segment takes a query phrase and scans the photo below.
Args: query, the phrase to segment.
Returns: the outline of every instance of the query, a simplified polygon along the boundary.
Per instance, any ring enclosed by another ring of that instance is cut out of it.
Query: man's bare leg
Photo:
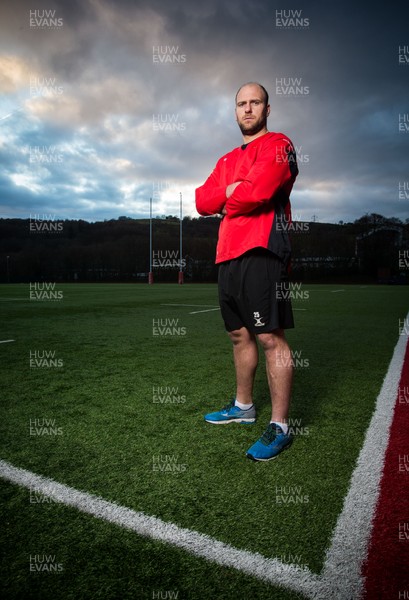
[[[229,336],[233,344],[233,352],[236,375],[236,399],[239,403],[252,405],[253,401],[253,385],[258,362],[258,348],[255,336],[244,327],[243,328],[229,332]]]
[[[288,419],[293,373],[293,369],[291,351],[285,336],[284,330],[278,329],[270,333],[264,333],[257,336],[260,343],[264,351],[266,359],[266,369],[271,398],[272,408],[272,413],[271,420],[275,422],[284,423],[288,423]]]

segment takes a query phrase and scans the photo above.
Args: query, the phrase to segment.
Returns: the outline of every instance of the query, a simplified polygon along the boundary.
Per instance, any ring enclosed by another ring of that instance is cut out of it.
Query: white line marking
[[[333,534],[321,575],[317,575],[308,570],[254,553],[238,549],[200,533],[165,522],[156,517],[146,515],[107,501],[97,496],[82,492],[41,476],[13,466],[5,461],[0,461],[0,476],[9,481],[28,488],[91,515],[131,530],[142,536],[159,540],[181,548],[195,555],[224,566],[228,566],[249,575],[303,594],[308,598],[319,600],[345,600],[358,599],[363,592],[362,565],[366,555],[373,517],[379,492],[379,486],[406,348],[408,336],[400,335],[385,377],[368,430],[351,479],[351,484]]]
[[[200,304],[170,304],[166,303],[168,304],[160,304],[163,306],[174,306],[191,307],[216,307],[216,305]]]
[[[184,549],[190,553],[221,565],[230,567],[262,580],[283,586],[294,591],[303,592],[317,584],[318,576],[296,566],[283,563],[276,559],[269,559],[258,554],[238,549],[210,537],[173,524],[167,523],[156,517],[147,515],[107,501],[97,496],[85,493],[22,469],[17,468],[4,461],[0,461],[0,474],[5,479],[51,498],[66,505],[74,507],[83,512],[133,531],[142,536],[159,540]]]
[[[212,308],[198,311],[194,311],[188,313],[190,314],[195,314],[209,312],[213,311],[220,310],[220,307],[216,307],[218,308]]]
[[[207,310],[193,311],[188,313],[191,314],[195,314],[220,310],[219,306],[215,307],[215,305],[189,304],[161,304],[161,306],[175,306],[192,307],[196,307],[203,306],[212,307]],[[302,308],[293,308],[293,310],[304,311],[308,309]]]
[[[13,342],[16,340],[12,339],[7,339],[9,340],[0,340],[0,343],[6,343]]]
[[[188,313],[190,314],[196,314],[220,310],[220,306],[214,307],[216,305],[211,305],[191,304],[160,304],[163,306],[181,306],[185,307],[190,306],[188,307],[209,306],[213,307],[205,310],[194,311]],[[304,308],[293,308],[293,310],[303,311],[307,310]]]
[[[333,290],[326,288],[317,288],[308,286],[304,286],[309,288],[307,289],[311,292],[329,292],[331,293],[339,291],[345,291],[345,289]]]
[[[339,600],[347,600],[359,598],[362,593],[364,584],[361,573],[362,564],[366,556],[376,504],[379,494],[380,484],[389,436],[405,354],[408,336],[400,335],[379,394],[371,421],[367,430],[364,443],[357,460],[357,465],[352,475],[350,487],[335,529],[321,576],[320,598],[335,598]]]

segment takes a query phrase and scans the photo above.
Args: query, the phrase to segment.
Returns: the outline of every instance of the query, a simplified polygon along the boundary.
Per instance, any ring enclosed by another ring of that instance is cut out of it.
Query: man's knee
[[[243,327],[242,328],[228,332],[228,334],[231,340],[234,345],[245,343],[248,343],[254,340],[254,336],[247,328]]]
[[[275,350],[280,349],[284,347],[288,347],[288,344],[286,340],[284,330],[278,329],[271,332],[258,334],[257,337],[261,345],[264,350]]]

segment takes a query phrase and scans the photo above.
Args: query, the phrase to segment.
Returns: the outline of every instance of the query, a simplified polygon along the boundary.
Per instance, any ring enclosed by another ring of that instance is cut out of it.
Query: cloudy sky
[[[350,221],[372,212],[405,220],[409,215],[409,5],[407,0],[389,2],[274,0],[48,0],[4,0],[0,9],[0,217],[50,216],[95,221],[125,216],[149,217],[149,197],[153,197],[153,215],[178,214],[180,192],[185,213],[195,217],[194,188],[202,184],[221,155],[241,144],[241,136],[234,117],[234,94],[242,82],[259,80],[270,92],[271,113],[268,124],[269,131],[282,131],[293,139],[299,158],[300,174],[292,194],[293,213],[296,218],[327,222]]]

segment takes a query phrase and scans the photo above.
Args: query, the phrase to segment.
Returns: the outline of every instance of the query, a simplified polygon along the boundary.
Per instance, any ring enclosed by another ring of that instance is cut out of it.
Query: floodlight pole
[[[148,282],[149,284],[153,284],[153,280],[152,261],[152,197],[150,197],[150,241],[149,248],[150,246],[149,263],[149,269]]]
[[[183,266],[182,259],[182,194],[180,191],[180,241],[179,264],[180,268],[178,276],[178,284],[183,284],[184,282]]]

